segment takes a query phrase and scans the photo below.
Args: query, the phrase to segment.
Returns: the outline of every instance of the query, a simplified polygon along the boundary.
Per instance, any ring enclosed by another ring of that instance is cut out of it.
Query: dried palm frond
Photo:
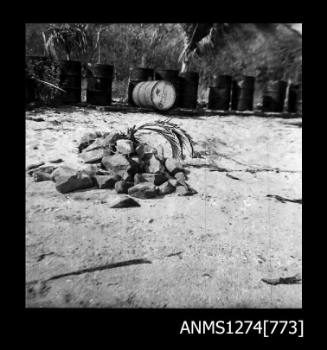
[[[127,131],[128,138],[135,142],[139,143],[140,142],[136,135],[148,131],[154,132],[160,135],[166,139],[170,145],[172,150],[172,154],[173,158],[184,158],[184,151],[189,144],[192,158],[194,152],[193,145],[193,141],[190,135],[186,131],[176,124],[172,123],[169,119],[147,123],[143,124],[137,127],[135,125]]]

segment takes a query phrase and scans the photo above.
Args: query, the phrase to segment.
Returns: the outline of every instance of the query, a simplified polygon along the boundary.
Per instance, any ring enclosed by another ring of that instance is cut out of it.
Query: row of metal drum
[[[180,73],[176,70],[163,69],[155,70],[148,68],[131,68],[130,72],[128,88],[128,104],[130,105],[144,107],[153,107],[159,109],[166,109],[180,107],[180,108],[195,109],[197,105],[198,88],[199,80],[199,73],[193,72]]]
[[[239,81],[233,80],[231,76],[227,75],[221,75],[213,77],[213,86],[210,87],[209,92],[208,109],[235,110],[244,111],[249,110],[253,110],[253,106],[255,87],[255,77],[245,76]],[[302,113],[302,84],[291,84],[287,89],[287,82],[278,80],[276,81],[268,81],[265,86],[262,95],[262,110],[266,112],[283,112],[285,108],[285,102],[287,97],[287,102],[286,111],[292,113]]]
[[[190,109],[195,109],[197,105],[199,77],[198,72],[190,72],[179,74],[178,70],[156,70],[145,68],[134,68],[130,70],[128,90],[128,104],[143,107],[153,107],[159,109],[167,109],[175,107]],[[209,90],[208,102],[207,107],[212,110],[221,110],[250,111],[254,109],[255,77],[249,76],[245,76],[239,81],[235,80],[229,75],[214,75]],[[268,81],[263,91],[262,98],[262,110],[266,112],[283,112],[285,109],[285,100],[287,97],[287,103],[286,110],[290,113],[302,113],[302,84],[291,84],[287,89],[287,83],[284,81]],[[175,97],[169,86],[167,82],[171,83],[175,90]],[[156,89],[160,92],[161,99],[157,98],[154,93]],[[160,85],[160,81],[165,81],[165,84]],[[166,88],[166,94],[163,93]]]
[[[175,108],[195,109],[197,107],[199,76],[199,72],[189,72],[181,73],[177,70],[161,69],[156,70],[148,68],[130,68],[127,96],[129,105],[164,110]],[[60,66],[60,85],[66,92],[62,97],[64,103],[81,103],[82,90],[86,90],[87,97],[82,100],[95,105],[110,105],[112,100],[112,83],[114,75],[114,69],[113,65],[99,64],[88,65],[82,80],[82,63],[77,61],[61,61]],[[222,110],[249,111],[253,110],[253,104],[255,88],[255,77],[245,76],[239,81],[234,80],[230,75],[214,75],[210,87],[207,108],[214,110]],[[269,112],[283,112],[285,99],[287,94],[287,111],[291,113],[302,113],[302,85],[292,84],[287,90],[287,83],[283,81],[269,81],[264,88],[262,99],[262,110]],[[27,103],[33,100],[33,82],[30,78],[26,80]],[[33,61],[49,59],[47,57],[31,56],[27,60]]]
[[[86,79],[82,79],[82,63],[78,61],[60,61],[59,64],[60,69],[59,80],[59,87],[66,91],[61,97],[61,101],[68,104],[80,103],[82,98],[82,90],[83,82],[87,80],[86,88],[87,90],[87,99],[88,103],[96,105],[110,105],[112,98],[112,84],[114,68],[112,65],[100,64],[95,64],[90,66],[86,69],[84,69]],[[30,77],[26,77],[26,102],[33,102],[36,97],[36,88],[35,81]],[[31,62],[37,71],[38,68],[38,63],[44,63],[50,58],[39,56],[29,56],[27,59],[27,64]]]

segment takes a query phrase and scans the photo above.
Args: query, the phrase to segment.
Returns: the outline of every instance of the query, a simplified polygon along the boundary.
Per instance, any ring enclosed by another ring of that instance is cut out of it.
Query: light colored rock
[[[115,187],[115,183],[121,180],[121,177],[118,175],[109,176],[107,175],[97,175],[95,176],[94,177],[94,181],[98,188],[103,189],[112,189]]]
[[[168,182],[169,180],[170,184],[174,186],[175,188],[178,184],[178,181],[175,179],[169,179]]]
[[[89,164],[101,162],[101,161],[104,156],[104,152],[103,148],[96,148],[90,151],[83,151],[80,155],[80,156],[86,164]]]
[[[99,148],[103,148],[103,140],[104,142],[103,138],[98,138],[93,141],[95,142],[92,142],[89,146],[85,148],[83,152],[88,152]]]
[[[101,137],[101,133],[99,132],[89,132],[85,134],[84,134],[81,139],[78,146],[79,152],[81,152],[91,144],[92,144],[97,137]]]
[[[34,163],[29,164],[26,169],[27,171],[30,170],[37,168],[45,164],[45,162],[41,161],[40,162]]]
[[[155,150],[154,153],[161,162],[164,162],[165,157],[164,156],[164,147],[162,145],[158,145]]]
[[[182,185],[178,185],[176,188],[176,192],[178,195],[179,196],[190,196],[197,193],[195,190],[189,187],[186,187]]]
[[[103,140],[103,147],[114,146],[118,140],[122,138],[121,134],[120,134],[116,132],[111,132],[105,136]]]
[[[128,189],[134,186],[134,183],[129,181],[121,180],[115,183],[115,189],[117,193],[128,193]]]
[[[79,189],[83,189],[93,187],[94,183],[92,178],[84,171],[76,171],[76,170],[66,166],[63,166],[56,169],[52,175],[52,178],[55,182],[57,190],[62,193],[66,193],[74,191]]]
[[[158,191],[157,192],[156,186],[151,183],[145,182],[146,183],[141,183],[129,188],[128,193],[131,196],[138,198],[146,199],[149,198],[153,198],[157,195]]]
[[[143,144],[141,144],[136,147],[135,151],[141,160],[142,158],[147,159],[151,157],[154,153],[154,148],[149,145],[145,143]]]
[[[81,170],[85,172],[91,177],[95,176],[98,172],[100,170],[98,164],[85,164],[80,168],[77,170]]]
[[[174,186],[168,181],[165,182],[159,186],[158,190],[160,195],[164,195],[172,193],[175,191],[175,186]]]
[[[132,141],[130,140],[121,139],[116,141],[116,151],[122,154],[127,155],[128,155],[134,152],[134,146]]]
[[[151,173],[145,173],[139,174],[139,173],[134,175],[134,183],[136,184],[144,182],[149,182],[157,186],[159,186],[167,180],[167,177],[162,173],[153,174]]]
[[[134,162],[130,162],[124,155],[120,154],[116,154],[111,156],[104,156],[102,159],[102,163],[106,169],[110,171],[114,174],[116,174],[122,176],[127,172],[131,171],[136,170],[137,166]]]
[[[172,158],[167,158],[167,159],[165,162],[165,166],[169,173],[173,175],[179,172],[183,172],[184,170],[183,166],[179,160]]]
[[[47,181],[51,181],[52,179],[52,178],[50,174],[39,171],[33,173],[33,178],[35,182]]]
[[[187,185],[186,180],[185,174],[183,172],[179,172],[174,175],[174,176],[178,183],[182,185],[188,189],[189,186]]]
[[[148,160],[147,158],[145,165],[145,169],[146,173],[151,173],[155,174],[156,173],[163,172],[164,170],[164,168],[160,161],[152,154]]]
[[[45,173],[50,174],[59,167],[56,165],[42,165],[42,166],[29,170],[28,173],[31,177],[35,172],[39,171]]]
[[[189,192],[187,188],[185,186],[179,185],[176,188],[176,192],[178,195],[179,196],[184,196],[188,195],[188,191]]]

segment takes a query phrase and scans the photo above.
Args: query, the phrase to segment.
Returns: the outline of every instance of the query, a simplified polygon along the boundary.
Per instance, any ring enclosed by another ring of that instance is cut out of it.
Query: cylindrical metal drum
[[[284,102],[286,94],[287,84],[285,81],[268,81],[265,88],[263,92],[263,98],[262,103],[263,107],[263,111],[274,112],[282,112],[283,110]]]
[[[233,80],[232,83],[231,100],[231,109],[233,110],[237,110],[238,101],[240,88],[237,81]]]
[[[228,110],[230,102],[231,92],[232,77],[228,75],[214,75],[212,81],[212,87],[209,88],[208,107],[209,109]]]
[[[229,108],[230,100],[230,89],[226,89],[217,87],[211,87],[209,88],[208,107],[209,109],[226,110],[230,109]]]
[[[249,110],[253,110],[253,103],[255,84],[255,77],[249,76],[244,76],[242,80],[239,83],[240,88],[238,101],[237,110],[242,111]]]
[[[81,62],[77,61],[62,61],[60,65],[61,66],[60,83],[60,87],[66,91],[63,97],[63,101],[68,104],[73,103],[79,103],[81,100]]]
[[[112,83],[114,67],[112,65],[100,64],[96,64],[90,68],[90,72],[93,74],[87,78],[87,102],[91,104],[104,106],[105,105],[110,105],[112,97]]]
[[[144,81],[153,80],[154,74],[154,70],[150,68],[144,68],[138,67],[136,68],[130,68],[130,72],[129,79],[132,81]]]
[[[152,81],[154,76],[154,70],[150,68],[144,68],[139,67],[135,68],[130,68],[129,79],[127,95],[128,99],[128,104],[134,106],[135,106],[132,96],[133,91],[135,87],[139,82],[146,81]]]
[[[132,93],[132,97],[135,104],[140,107],[149,108],[153,108],[161,111],[165,111],[171,109],[174,105],[176,98],[176,92],[174,86],[170,82],[162,80],[157,81],[147,81],[138,83],[135,87]]]
[[[244,111],[253,109],[253,102],[255,83],[255,78],[250,76],[245,76],[240,82],[234,81],[233,80],[232,89],[232,110]]]
[[[188,109],[192,109],[196,108],[197,104],[198,91],[199,77],[199,73],[197,72],[186,72],[180,74],[180,99],[179,103],[180,107]]]
[[[173,107],[177,107],[179,106],[180,88],[180,84],[179,71],[177,70],[163,69],[159,69],[155,71],[154,79],[157,80],[164,80],[168,81],[173,84],[174,87],[176,92],[176,99],[175,103]]]
[[[296,108],[296,112],[302,114],[302,84],[299,84],[299,86],[297,92],[297,99]]]
[[[298,88],[299,86],[295,84],[291,84],[289,87],[288,96],[288,103],[287,108],[289,113],[295,113],[297,108],[297,102]]]
[[[232,77],[229,75],[214,75],[212,79],[212,87],[215,87],[227,89],[231,89],[232,81]]]
[[[255,86],[255,77],[249,76],[244,76],[242,80],[239,83],[241,89],[246,90],[254,90]]]

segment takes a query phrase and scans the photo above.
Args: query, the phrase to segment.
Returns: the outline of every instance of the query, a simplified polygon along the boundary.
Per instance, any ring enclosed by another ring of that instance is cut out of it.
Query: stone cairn
[[[176,192],[180,196],[192,195],[197,192],[186,183],[187,177],[184,168],[179,159],[171,158],[166,158],[155,148],[145,143],[134,142],[122,134],[115,132],[108,133],[92,132],[83,136],[78,147],[79,154],[86,166],[80,171],[64,165],[48,165],[40,164],[30,165],[27,170],[30,176],[33,176],[35,181],[44,181],[51,180],[55,182],[56,189],[63,194],[78,190],[94,187],[101,189],[113,189],[119,194],[125,194],[131,197],[146,199],[158,197]]]

